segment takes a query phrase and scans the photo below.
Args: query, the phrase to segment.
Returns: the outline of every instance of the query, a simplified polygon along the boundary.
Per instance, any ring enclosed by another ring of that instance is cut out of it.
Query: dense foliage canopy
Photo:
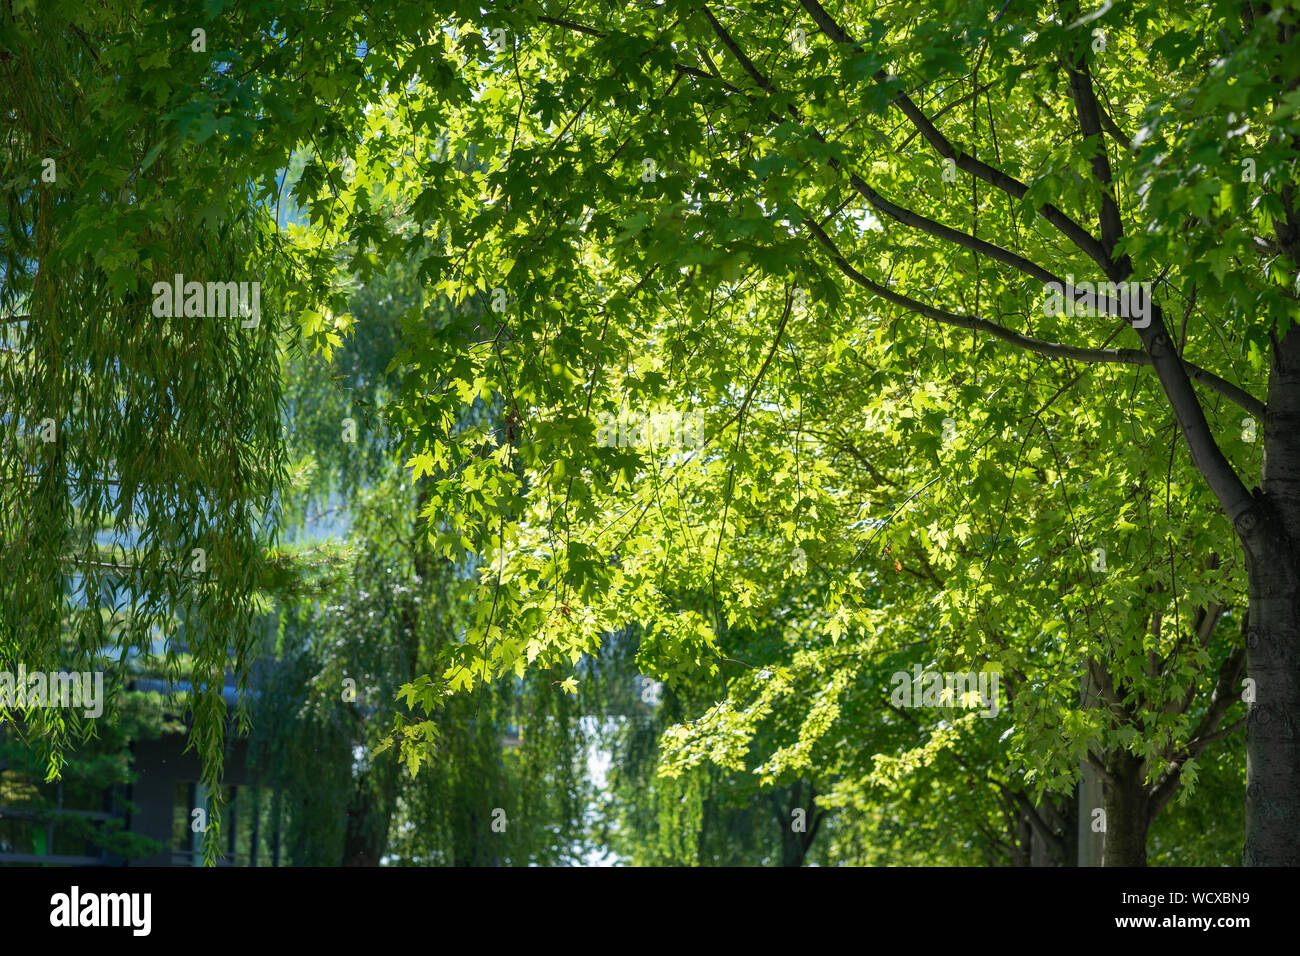
[[[0,16],[5,214],[0,219],[0,438],[0,665],[159,655],[193,682],[193,735],[215,786],[226,728],[221,679],[263,653],[279,663],[252,715],[257,748],[275,785],[316,809],[297,817],[304,862],[561,862],[601,845],[634,862],[1075,863],[1091,821],[1104,820],[1107,864],[1240,862],[1300,863],[1300,550],[1300,337],[1290,329],[1300,288],[1300,62],[1295,5],[1242,2],[736,2],[266,3],[12,2]],[[261,282],[260,315],[158,314],[156,282]],[[26,715],[54,755],[78,728],[44,711]],[[968,676],[970,697],[931,694],[925,674]],[[586,778],[591,747],[611,759],[601,796]],[[518,751],[500,752],[504,725],[529,728]],[[317,534],[312,516],[334,511],[344,523]],[[936,830],[963,835],[937,853]],[[507,803],[511,829],[488,826]]]

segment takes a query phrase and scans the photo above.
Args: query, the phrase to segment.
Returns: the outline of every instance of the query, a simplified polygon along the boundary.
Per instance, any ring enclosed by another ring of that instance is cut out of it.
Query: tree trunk
[[[1060,814],[1062,807],[1047,795],[1038,808],[1039,815],[1053,828],[1054,840],[1049,840],[1031,830],[1029,867],[1075,866],[1076,845],[1074,830],[1074,814]],[[1064,809],[1070,809],[1072,800],[1066,803]]]
[[[387,841],[387,818],[378,819],[375,795],[371,787],[370,772],[366,770],[356,779],[347,811],[345,830],[343,861],[343,866],[378,867]]]
[[[777,816],[781,818],[782,850],[782,867],[802,867],[805,851],[804,834],[795,830],[795,810],[801,810],[805,813],[802,825],[806,829],[810,824],[811,807],[801,807],[801,798],[802,780],[796,780],[788,789],[788,805],[782,806],[781,802],[777,800]]]
[[[1126,752],[1120,752],[1108,764],[1107,770],[1110,778],[1104,786],[1105,834],[1102,865],[1108,867],[1118,866],[1143,867],[1147,865],[1146,848],[1147,832],[1150,820],[1148,803],[1149,795],[1145,784],[1146,766],[1142,759]]]
[[[1034,841],[1032,826],[1026,811],[1021,811],[1016,815],[1017,827],[1016,837],[1011,854],[1011,866],[1016,867],[1027,867],[1031,865],[1031,859],[1035,853],[1042,845],[1042,841]]]
[[[782,850],[782,867],[803,867],[804,852],[802,841],[797,833],[783,833]]]
[[[806,801],[804,797],[803,780],[797,780],[788,788],[789,804],[785,805],[774,791],[770,798],[778,820],[782,837],[782,867],[803,867],[824,813],[817,810],[815,784],[809,780]],[[796,810],[803,811],[802,830],[795,830]]]
[[[1256,497],[1262,504],[1240,518],[1237,530],[1244,543],[1249,581],[1248,673],[1255,701],[1249,705],[1247,728],[1246,838],[1243,855],[1244,865],[1300,866],[1300,557],[1294,544],[1300,541],[1300,333],[1293,329],[1276,347],[1268,392],[1262,490]]]
[[[1097,771],[1085,756],[1080,765],[1080,781],[1076,790],[1076,822],[1075,829],[1076,843],[1075,862],[1078,867],[1097,867],[1103,865],[1105,832],[1094,831],[1092,810],[1104,803],[1104,790],[1102,781]],[[1081,706],[1086,709],[1099,707],[1100,692],[1093,677],[1089,666],[1085,666],[1081,682]]]

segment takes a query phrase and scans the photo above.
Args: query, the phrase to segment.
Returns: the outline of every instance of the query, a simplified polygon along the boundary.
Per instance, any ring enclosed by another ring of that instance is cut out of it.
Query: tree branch
[[[849,264],[834,242],[814,220],[808,219],[804,224],[827,249],[838,268],[855,283],[891,303],[946,325],[985,332],[1001,340],[1031,352],[1086,363],[1119,364],[1152,367],[1156,361],[1146,351],[1138,349],[1089,348],[1045,341],[1027,336],[983,318],[955,313],[929,305],[896,292],[868,278]],[[1265,405],[1239,387],[1200,367],[1180,359],[1189,378],[1224,396],[1257,418],[1264,418]]]
[[[1149,355],[1183,435],[1194,465],[1206,481],[1248,551],[1256,551],[1259,537],[1269,533],[1266,520],[1259,512],[1260,506],[1226,457],[1212,434],[1187,372],[1170,339],[1162,311],[1152,300],[1148,326],[1135,330]],[[1100,135],[1099,111],[1085,57],[1081,54],[1075,65],[1068,67],[1080,131],[1086,140]],[[1112,187],[1112,175],[1104,145],[1098,141],[1098,154],[1092,159],[1093,170],[1103,189],[1102,204],[1098,215],[1108,258],[1122,234],[1118,209]],[[1129,257],[1124,256],[1114,263],[1107,277],[1116,282],[1126,280],[1134,272]]]
[[[917,105],[905,94],[900,93],[893,101],[940,156],[954,160],[957,167],[1018,199],[1026,195],[1029,188],[1026,184],[968,154],[958,152]],[[1038,208],[1038,213],[1054,226],[1076,246],[1105,269],[1112,265],[1107,250],[1088,231],[1053,204],[1047,203]],[[852,46],[858,45],[825,10],[817,0],[800,0],[824,34],[835,42]],[[872,78],[883,84],[891,78],[882,67]]]

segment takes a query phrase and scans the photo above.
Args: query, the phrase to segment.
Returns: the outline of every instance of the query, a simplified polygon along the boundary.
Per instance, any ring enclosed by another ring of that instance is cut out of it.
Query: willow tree
[[[282,133],[297,103],[329,99],[338,62],[321,58],[316,69],[274,69],[291,19],[263,10],[226,18],[214,4],[153,5],[119,0],[103,4],[17,2],[0,10],[0,113],[5,119],[3,153],[4,211],[0,221],[0,438],[4,448],[0,477],[0,666],[33,670],[108,669],[110,697],[118,695],[131,655],[164,662],[169,677],[190,682],[191,735],[208,787],[218,793],[228,713],[222,694],[228,671],[245,688],[260,587],[284,588],[293,564],[273,554],[285,463],[281,423],[280,352],[289,330],[303,343],[328,348],[339,338],[321,317],[341,300],[325,278],[333,263],[296,252],[277,229],[272,204],[293,147]],[[48,773],[58,775],[64,746],[81,718],[56,710],[29,710],[23,718],[48,755]],[[347,110],[335,105],[333,133],[304,112],[302,120],[326,143],[347,121]],[[220,842],[219,820],[205,845],[210,859]],[[338,25],[316,17],[320,31]]]
[[[136,31],[129,10],[103,8],[70,23],[66,7],[23,8],[4,10],[3,86],[5,211],[0,226],[4,350],[0,351],[1,440],[5,448],[0,476],[0,668],[107,670],[110,700],[118,698],[130,655],[166,658],[168,676],[192,681],[193,740],[203,761],[203,780],[214,789],[219,782],[226,721],[223,687],[231,664],[243,686],[251,640],[255,586],[269,544],[282,468],[277,359],[282,288],[266,221],[223,182],[221,154],[182,144],[160,106],[148,69],[133,61],[129,39]],[[50,753],[48,771],[57,776],[74,716],[33,708],[22,715]],[[199,94],[210,80],[205,59],[188,63],[189,94]],[[221,828],[214,826],[207,847],[213,852]],[[181,655],[193,661],[182,676]]]

